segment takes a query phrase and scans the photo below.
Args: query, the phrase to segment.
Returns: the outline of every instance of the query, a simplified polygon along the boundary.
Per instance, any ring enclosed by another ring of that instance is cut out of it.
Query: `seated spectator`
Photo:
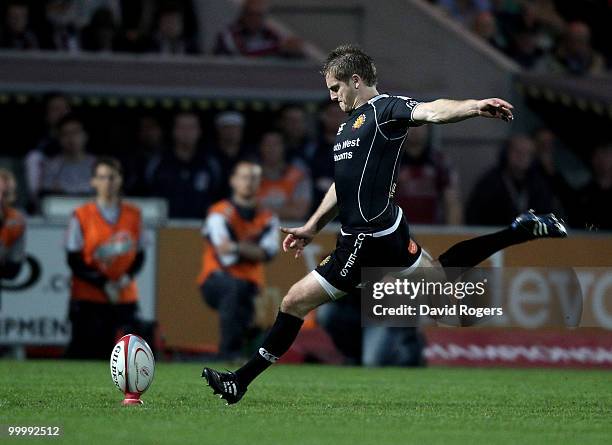
[[[154,116],[143,116],[138,119],[138,128],[135,141],[133,145],[126,148],[124,154],[120,159],[125,170],[125,175],[123,187],[127,195],[138,196],[145,196],[149,194],[148,186],[153,172],[147,171],[147,167],[150,160],[162,154],[164,145],[163,142],[163,131],[159,122]]]
[[[507,48],[507,43],[504,37],[498,30],[495,17],[490,11],[483,11],[475,16],[472,26],[472,31],[488,43],[497,49],[503,51]]]
[[[71,108],[66,97],[61,94],[50,94],[45,101],[45,122],[46,130],[44,135],[35,148],[28,152],[24,160],[24,164],[28,194],[28,208],[31,213],[38,213],[39,209],[39,195],[41,190],[42,180],[42,170],[45,159],[52,157],[60,152],[60,147],[58,139],[58,123],[71,112]]]
[[[573,22],[568,25],[567,30],[556,50],[542,61],[538,68],[541,71],[545,72],[569,74],[580,76],[604,74],[605,68],[605,62],[603,56],[594,50],[591,45],[591,33],[588,25],[582,22]]]
[[[535,168],[546,180],[551,186],[554,197],[554,207],[560,211],[562,209],[564,212],[556,215],[566,218],[571,209],[575,204],[575,192],[558,168],[560,148],[555,134],[547,128],[543,127],[536,130],[533,134],[533,138],[535,145]]]
[[[266,0],[244,0],[239,17],[236,22],[230,25],[218,35],[213,54],[253,57],[278,56],[291,57],[304,57],[303,41],[296,37],[284,37],[267,25],[268,5]]]
[[[334,181],[334,171],[333,148],[339,127],[347,116],[335,102],[326,102],[320,114],[320,127],[317,140],[310,150],[305,152],[304,158],[311,172],[313,187],[313,196],[311,213],[315,211],[318,206]]]
[[[121,10],[122,14],[121,27],[117,41],[117,51],[121,51],[135,53],[142,53],[147,51],[150,39],[149,32],[154,26],[156,10],[156,0],[131,0],[121,2]]]
[[[18,276],[20,270],[25,258],[25,241],[26,221],[22,214],[16,209],[13,206],[16,200],[16,190],[17,186],[15,178],[12,172],[6,169],[0,168],[0,280],[5,279],[13,279]]]
[[[0,30],[0,48],[10,49],[25,50],[38,49],[39,45],[37,37],[29,28],[29,10],[28,6],[25,2],[13,1],[6,6],[3,26]]]
[[[202,229],[206,241],[203,255],[202,270],[198,279],[204,299],[208,305],[219,312],[220,328],[219,358],[227,360],[236,360],[244,353],[243,349],[248,331],[254,319],[254,300],[259,291],[264,285],[264,263],[269,261],[277,254],[279,247],[279,220],[270,211],[261,209],[257,204],[257,194],[261,179],[261,166],[249,161],[240,161],[233,170],[230,178],[231,188],[231,199],[219,201],[211,207]]]
[[[216,139],[213,152],[220,162],[221,168],[223,172],[231,172],[238,161],[248,155],[248,148],[243,145],[244,118],[241,113],[233,111],[221,112],[215,119]],[[228,184],[224,184],[222,197],[231,197],[231,191]],[[254,153],[251,157],[255,157]]]
[[[223,112],[216,116],[215,121],[216,137],[215,154],[218,158],[221,164],[223,171],[228,172],[232,171],[236,163],[245,153],[245,148],[243,145],[244,117],[241,113],[232,111]]]
[[[41,191],[45,194],[82,195],[90,193],[90,177],[95,158],[86,152],[86,147],[88,140],[88,136],[80,119],[74,115],[69,114],[60,121],[57,126],[60,148],[60,153],[53,157],[43,161]]]
[[[95,52],[112,52],[115,46],[116,36],[117,31],[113,15],[110,9],[104,8],[100,8],[95,11],[89,24],[82,30],[81,37],[81,43],[83,50]]]
[[[411,222],[419,224],[460,224],[462,219],[462,211],[459,196],[457,174],[451,169],[442,153],[432,148],[428,140],[428,126],[420,126],[411,129],[404,144],[404,156],[399,170],[395,201],[403,210]]]
[[[527,69],[532,69],[537,66],[538,63],[544,55],[544,51],[539,46],[536,32],[527,28],[515,29],[509,39],[509,43],[506,49],[507,55],[513,59],[523,67]]]
[[[570,218],[573,225],[579,228],[591,230],[612,230],[612,144],[598,146],[595,150],[591,158],[591,163],[593,171],[593,180],[579,192],[578,204],[576,209],[576,213]]]
[[[173,144],[172,149],[153,159],[147,169],[152,172],[151,193],[155,196],[167,198],[169,206],[169,217],[174,218],[196,218],[201,219],[212,203],[219,199],[221,191],[221,173],[219,162],[210,154],[203,151],[199,144],[201,136],[201,127],[199,118],[194,112],[181,112],[174,117]]]
[[[509,139],[506,147],[502,150],[499,164],[484,174],[477,182],[471,194],[467,204],[466,219],[467,223],[473,225],[504,225],[510,223],[517,215],[530,209],[534,209],[538,213],[545,213],[556,211],[551,187],[541,175],[533,167],[535,148],[533,140],[526,135],[515,135]]]
[[[306,114],[303,108],[297,105],[289,105],[281,111],[279,122],[279,127],[283,135],[289,159],[300,159],[305,160],[307,153],[313,151],[313,146],[314,142],[308,133],[307,118]]]
[[[312,201],[312,193],[311,182],[308,172],[296,164],[288,162],[283,137],[279,132],[269,131],[262,136],[260,144],[260,154],[263,176],[258,198],[262,206],[271,210],[284,220],[304,220],[308,215]]]
[[[426,362],[424,354],[425,342],[423,336],[416,327],[406,327],[362,326],[360,300],[359,295],[348,295],[330,304],[323,305],[316,309],[317,323],[328,333],[337,349],[345,356],[347,364],[373,367],[378,366],[424,366]]]
[[[72,52],[76,52],[80,51],[81,46],[76,14],[75,3],[69,0],[48,0],[45,6],[45,22],[42,27],[41,32],[41,48],[46,49]]]
[[[200,52],[196,39],[192,36],[186,35],[184,25],[184,13],[180,8],[173,6],[167,6],[160,11],[156,31],[153,36],[149,45],[149,51],[169,55],[174,55],[197,54]]]
[[[438,0],[438,5],[442,7],[452,18],[466,26],[474,22],[474,20],[481,12],[487,12],[491,10],[491,6],[489,0]]]

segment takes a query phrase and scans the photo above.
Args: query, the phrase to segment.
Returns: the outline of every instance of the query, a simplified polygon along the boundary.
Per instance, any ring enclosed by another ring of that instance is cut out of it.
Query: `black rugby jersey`
[[[379,94],[351,112],[348,119],[340,125],[333,150],[336,194],[338,199],[339,217],[344,231],[375,232],[394,226],[400,211],[393,201],[401,158],[401,147],[409,127],[418,125],[412,119],[412,112],[419,102],[407,97]]]

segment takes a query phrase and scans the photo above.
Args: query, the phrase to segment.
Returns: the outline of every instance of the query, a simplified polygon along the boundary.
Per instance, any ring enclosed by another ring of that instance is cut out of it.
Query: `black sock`
[[[438,258],[441,264],[445,268],[454,268],[446,271],[447,277],[453,281],[466,271],[474,267],[495,253],[510,246],[522,243],[531,239],[527,234],[507,228],[501,231],[457,243],[445,252]]]
[[[261,347],[249,361],[235,372],[241,385],[247,386],[260,374],[281,357],[290,347],[296,338],[304,320],[289,314],[279,311],[276,319]]]

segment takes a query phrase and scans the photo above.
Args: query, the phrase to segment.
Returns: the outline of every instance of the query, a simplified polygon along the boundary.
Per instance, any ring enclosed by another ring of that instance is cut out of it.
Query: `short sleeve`
[[[213,212],[210,213],[205,222],[205,227],[202,232],[207,234],[206,235],[215,249],[217,247],[226,241],[232,240],[226,219],[219,213]],[[235,253],[219,254],[217,251],[218,258],[223,266],[227,267],[237,263],[239,259],[239,255]]]
[[[266,252],[266,256],[270,259],[278,253],[279,247],[280,238],[279,234],[280,228],[280,223],[277,217],[273,216],[270,221],[266,226],[259,241],[259,246]]]
[[[414,111],[421,102],[411,98],[403,96],[396,96],[394,102],[391,107],[390,114],[390,119],[410,122],[414,126],[418,125],[414,120],[412,116]]]
[[[73,215],[69,222],[68,228],[66,233],[65,244],[66,250],[69,252],[77,252],[82,250],[84,245],[84,239],[80,223],[77,217]]]

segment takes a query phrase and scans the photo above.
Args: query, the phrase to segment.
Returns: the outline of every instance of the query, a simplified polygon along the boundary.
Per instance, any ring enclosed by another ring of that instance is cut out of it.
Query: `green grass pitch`
[[[33,440],[1,437],[0,442],[17,444],[30,442],[43,443],[106,444],[309,444],[473,444],[612,443],[612,373],[601,371],[430,368],[426,369],[369,369],[345,367],[276,365],[252,385],[242,402],[228,407],[213,395],[200,378],[201,364],[158,364],[153,385],[143,397],[145,404],[140,407],[121,407],[122,394],[113,386],[107,362],[14,361],[0,360],[0,425],[62,425],[63,437]]]

